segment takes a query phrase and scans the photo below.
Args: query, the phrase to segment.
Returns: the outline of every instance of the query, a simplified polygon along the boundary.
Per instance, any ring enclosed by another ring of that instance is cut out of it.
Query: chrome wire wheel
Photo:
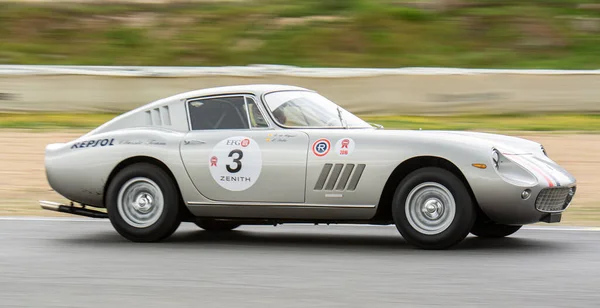
[[[434,235],[439,234],[447,229],[452,223],[456,215],[456,202],[451,192],[444,186],[435,182],[424,182],[414,187],[407,196],[405,206],[405,211],[406,217],[411,227],[422,234],[429,235]]]
[[[144,177],[136,177],[129,180],[120,188],[117,199],[117,206],[119,214],[125,222],[131,226],[138,228],[145,228],[151,226],[158,221],[164,210],[164,196],[159,186],[153,181]]]

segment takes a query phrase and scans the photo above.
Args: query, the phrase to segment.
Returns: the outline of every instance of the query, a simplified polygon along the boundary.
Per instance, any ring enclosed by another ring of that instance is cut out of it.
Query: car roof
[[[295,86],[272,84],[246,84],[248,85],[225,86],[208,88],[190,91],[177,94],[150,102],[128,111],[109,121],[88,133],[87,135],[95,133],[111,123],[127,117],[131,115],[139,113],[171,103],[175,101],[184,100],[197,97],[210,96],[233,94],[252,94],[258,97],[265,93],[277,91],[281,91],[298,90],[315,92],[312,90]]]
[[[265,93],[270,92],[279,91],[294,90],[313,91],[308,89],[295,86],[272,84],[250,84],[246,85],[226,86],[201,89],[177,94],[166,98],[163,100],[174,100],[187,99],[196,97],[220,95],[247,93],[253,94],[256,96],[260,96]]]

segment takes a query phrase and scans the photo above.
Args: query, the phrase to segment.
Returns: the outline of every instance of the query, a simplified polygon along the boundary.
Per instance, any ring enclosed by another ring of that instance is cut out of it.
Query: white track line
[[[528,226],[524,226],[523,229],[526,230],[534,230],[539,231],[537,230],[548,231],[585,231],[596,232],[600,232],[600,227],[566,227],[568,226],[562,227],[540,227]]]
[[[74,218],[52,217],[44,217],[30,216],[32,217],[24,216],[0,216],[0,221],[52,221],[56,222],[60,221],[75,222],[82,222],[101,221],[105,221],[105,219],[83,218]]]
[[[108,219],[82,218],[54,217],[22,216],[0,216],[0,221],[34,221],[57,222],[108,222]],[[600,227],[583,227],[567,226],[561,227],[557,226],[551,227],[525,226],[524,225],[523,230],[548,231],[577,231],[600,232]],[[355,224],[330,224],[329,227],[334,227],[338,226],[345,227],[376,227],[379,225]],[[290,224],[288,225],[301,226],[314,226],[314,224]],[[378,226],[381,227],[391,227],[389,226]],[[326,224],[320,224],[320,226],[324,226]]]

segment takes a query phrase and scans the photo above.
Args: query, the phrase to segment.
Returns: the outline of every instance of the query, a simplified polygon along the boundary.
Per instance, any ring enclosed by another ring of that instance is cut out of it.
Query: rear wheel
[[[392,215],[397,228],[407,242],[423,249],[445,249],[455,245],[464,239],[470,232],[476,218],[474,206],[468,190],[460,179],[452,173],[444,169],[436,167],[426,167],[412,172],[402,180],[396,190],[392,206]]]
[[[152,164],[146,163],[138,163],[129,166],[118,172],[109,185],[106,197],[106,205],[109,218],[116,231],[126,239],[137,242],[153,242],[162,240],[168,237],[177,229],[181,222],[179,211],[179,192],[174,182],[164,170]]]
[[[508,236],[518,231],[522,226],[520,225],[510,225],[498,224],[491,222],[476,222],[471,231],[472,234],[483,238],[499,238]]]
[[[202,219],[204,220],[199,220],[195,222],[196,225],[201,228],[207,231],[230,231],[240,226],[240,224],[228,221],[223,221],[211,219],[205,219],[207,220]]]

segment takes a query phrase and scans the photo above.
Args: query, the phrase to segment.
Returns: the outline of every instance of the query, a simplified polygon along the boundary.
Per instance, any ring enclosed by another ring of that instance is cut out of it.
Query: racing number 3
[[[228,172],[232,173],[236,173],[240,171],[242,167],[242,163],[241,160],[243,156],[243,152],[239,149],[234,149],[236,150],[232,150],[229,154],[228,157],[233,157],[234,154],[238,154],[236,159],[235,157],[233,160],[233,161],[236,165],[236,167],[235,168],[231,168],[231,165],[226,165],[226,168]]]

